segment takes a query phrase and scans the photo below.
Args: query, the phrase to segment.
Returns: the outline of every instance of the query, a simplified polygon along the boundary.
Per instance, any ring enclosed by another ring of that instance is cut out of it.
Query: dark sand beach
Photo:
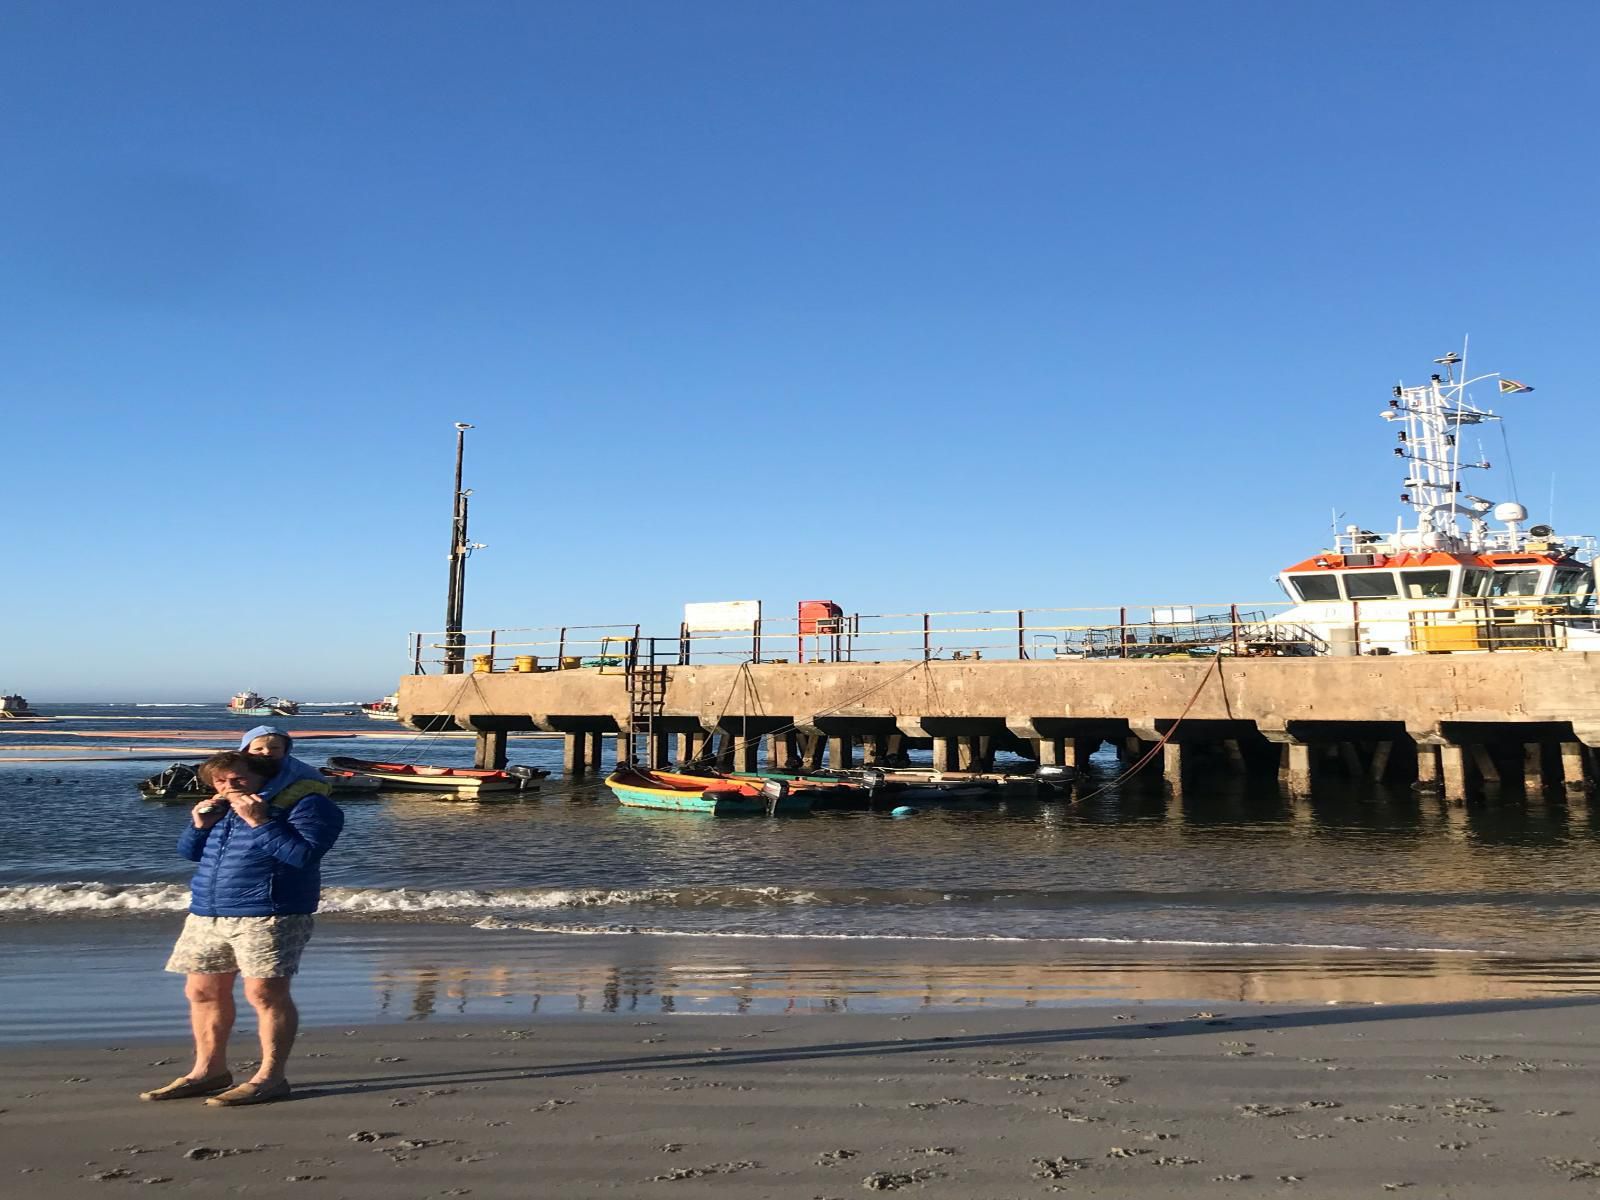
[[[198,1102],[140,1103],[135,1093],[184,1069],[183,1039],[12,1047],[5,1052],[0,1147],[16,1196],[77,1197],[109,1187],[258,1196],[741,1196],[810,1200],[888,1190],[929,1197],[1248,1195],[1494,1197],[1592,1194],[1600,1172],[1594,999],[1448,1005],[1170,1008],[1154,1006],[865,1015],[566,1017],[505,1022],[312,1028],[302,1036],[292,1101],[254,1109],[216,1110]]]

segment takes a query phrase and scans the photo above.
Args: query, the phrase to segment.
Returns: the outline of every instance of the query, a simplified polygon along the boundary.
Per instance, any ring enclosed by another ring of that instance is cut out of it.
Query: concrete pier
[[[1108,739],[1130,765],[1166,736],[1162,765],[1149,769],[1179,791],[1186,779],[1253,765],[1274,771],[1292,794],[1310,787],[1314,768],[1354,779],[1441,789],[1452,804],[1494,788],[1508,770],[1536,789],[1547,769],[1569,796],[1582,799],[1594,788],[1594,747],[1600,744],[1600,654],[1504,653],[1304,659],[969,661],[668,666],[650,758],[661,763],[705,757],[707,739],[717,737],[715,760],[726,768],[754,769],[763,740],[767,765],[844,765],[902,754],[911,745],[931,747],[936,767],[980,767],[1005,750],[1079,766]],[[622,673],[582,669],[545,672],[408,676],[398,686],[402,719],[417,729],[461,728],[478,733],[478,762],[503,765],[507,733],[550,730],[566,735],[563,766],[573,776],[598,768],[600,738],[616,736],[626,752],[630,699]],[[739,696],[743,712],[728,710],[729,695]]]

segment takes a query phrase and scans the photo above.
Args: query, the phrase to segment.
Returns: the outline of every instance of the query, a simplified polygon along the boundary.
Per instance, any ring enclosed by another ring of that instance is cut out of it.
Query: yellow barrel
[[[520,673],[532,673],[536,671],[538,666],[538,657],[533,655],[519,655],[514,657],[512,671]]]
[[[580,668],[582,664],[582,660],[581,656],[562,656],[560,659],[560,670],[570,670]]]
[[[491,673],[493,670],[493,654],[478,654],[473,657],[475,673]]]

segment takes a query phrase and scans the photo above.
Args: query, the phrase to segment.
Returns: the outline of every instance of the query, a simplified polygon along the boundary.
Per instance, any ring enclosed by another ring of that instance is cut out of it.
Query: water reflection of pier
[[[1052,963],[905,963],[871,967],[861,962],[774,964],[759,966],[666,962],[628,965],[592,963],[444,963],[378,971],[375,981],[380,1016],[418,1021],[443,1016],[720,1013],[821,1013],[855,1011],[901,1011],[964,1007],[1003,1008],[1182,1000],[1275,1003],[1438,1003],[1600,992],[1600,962],[1540,960],[1470,954],[1396,954],[1381,952],[1320,952],[1265,955],[1198,955],[1153,962],[1111,953]]]

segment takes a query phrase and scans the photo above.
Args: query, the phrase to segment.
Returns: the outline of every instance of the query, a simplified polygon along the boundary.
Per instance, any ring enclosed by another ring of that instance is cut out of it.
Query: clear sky
[[[474,488],[469,627],[636,621],[671,632],[686,600],[761,598],[775,614],[818,596],[859,612],[1274,599],[1273,572],[1323,545],[1333,505],[1364,526],[1393,526],[1401,472],[1378,414],[1394,381],[1424,382],[1432,359],[1471,335],[1476,366],[1517,376],[1538,390],[1503,402],[1522,500],[1569,531],[1600,531],[1594,418],[1600,6],[1584,3],[944,3],[940,2],[206,3],[9,0],[0,10],[0,394],[5,450],[0,688],[49,699],[221,699],[243,686],[310,699],[370,698],[403,674],[407,631],[442,627],[454,420],[472,421],[466,481]],[[1502,470],[1484,494],[1511,495]]]

